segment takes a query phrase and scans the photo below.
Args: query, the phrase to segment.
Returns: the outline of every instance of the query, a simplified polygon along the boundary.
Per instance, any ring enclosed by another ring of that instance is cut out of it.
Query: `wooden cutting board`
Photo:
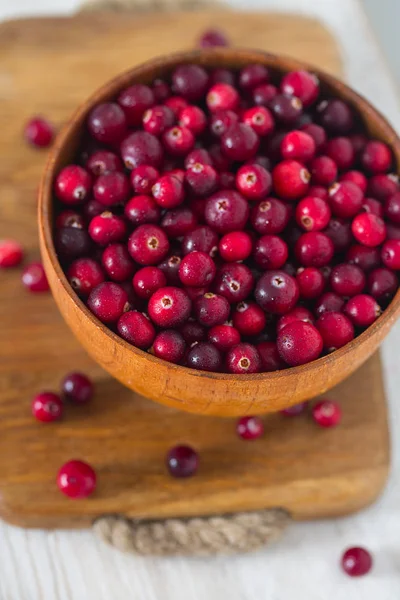
[[[72,527],[89,525],[94,518],[106,513],[120,513],[128,516],[153,517],[208,514],[269,507],[285,507],[297,520],[346,514],[373,502],[386,481],[389,462],[387,419],[379,356],[375,355],[362,369],[328,395],[343,404],[343,423],[334,430],[320,430],[312,422],[308,413],[292,420],[276,415],[265,418],[265,437],[252,443],[237,439],[234,421],[176,412],[136,396],[108,376],[84,353],[62,320],[50,295],[30,295],[21,288],[19,270],[0,273],[0,516],[14,524],[32,527]],[[99,85],[118,72],[155,55],[191,47],[203,29],[220,23],[234,44],[290,54],[335,74],[340,72],[339,50],[331,36],[317,21],[294,16],[205,12],[196,14],[136,15],[93,14],[74,17],[15,21],[0,25],[0,237],[11,236],[24,241],[29,259],[38,258],[36,219],[36,191],[46,153],[28,148],[20,135],[24,123],[32,114],[42,113],[59,125],[67,119],[74,107]],[[64,373],[78,368],[91,375],[96,381],[96,397],[91,405],[83,407],[68,406],[63,422],[47,425],[35,422],[30,414],[31,396],[43,389],[57,390]],[[84,501],[72,501],[59,494],[54,481],[59,466],[73,457],[89,461],[98,472],[98,489],[93,497]],[[176,443],[189,443],[199,450],[201,461],[199,473],[189,481],[172,480],[167,474],[163,463],[167,450]]]

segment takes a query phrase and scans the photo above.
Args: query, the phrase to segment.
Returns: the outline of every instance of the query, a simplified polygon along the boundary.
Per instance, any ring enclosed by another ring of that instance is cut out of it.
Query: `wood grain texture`
[[[196,416],[164,408],[137,396],[106,375],[87,355],[68,330],[49,295],[33,296],[21,291],[19,272],[0,273],[0,513],[6,520],[19,525],[37,527],[75,527],[89,524],[94,517],[109,512],[151,517],[212,513],[281,505],[299,519],[345,514],[372,502],[384,485],[388,468],[388,440],[385,405],[379,360],[376,355],[357,373],[331,393],[345,407],[343,424],[334,431],[317,431],[308,416],[289,421],[276,414],[265,419],[266,437],[250,445],[236,439],[233,420]],[[126,17],[110,17],[38,20],[5,24],[0,29],[0,55],[2,62],[0,94],[1,151],[0,176],[0,236],[12,235],[25,241],[30,258],[38,257],[35,194],[44,159],[43,153],[27,148],[21,138],[21,122],[35,112],[45,113],[60,124],[92,89],[118,71],[163,50],[155,48],[150,16],[131,20]],[[339,62],[336,49],[325,29],[311,21],[284,17],[224,15],[227,31],[235,41],[296,55],[337,73]],[[96,379],[97,392],[93,405],[81,408],[67,407],[64,422],[44,427],[30,417],[31,394],[41,389],[57,389],[63,374],[78,367]],[[60,464],[74,457],[91,461],[99,474],[99,487],[93,499],[75,503],[61,496],[55,486],[55,476]],[[186,483],[169,479],[163,465],[165,453],[172,443],[189,442],[199,449],[202,461],[199,475]],[[178,46],[178,32],[185,36],[179,46],[192,44],[193,36],[215,17],[184,15],[170,20],[170,42]],[[136,52],[134,30],[142,41],[142,54]],[[110,52],[99,54],[98,47],[107,47]]]

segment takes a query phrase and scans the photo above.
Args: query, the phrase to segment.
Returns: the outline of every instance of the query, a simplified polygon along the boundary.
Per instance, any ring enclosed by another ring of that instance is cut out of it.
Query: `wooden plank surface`
[[[307,416],[288,421],[277,415],[266,418],[266,437],[250,445],[236,438],[233,421],[194,416],[165,409],[134,395],[111,379],[85,355],[64,324],[50,296],[32,296],[21,290],[18,272],[0,274],[0,512],[5,519],[18,525],[44,527],[71,527],[89,524],[98,514],[118,512],[132,516],[152,517],[225,512],[271,506],[283,506],[299,519],[344,514],[370,503],[382,489],[388,470],[388,441],[385,404],[379,360],[376,355],[354,376],[330,394],[343,403],[344,417],[341,427],[333,431],[318,431]],[[35,193],[45,154],[27,148],[21,138],[22,123],[35,112],[44,113],[60,125],[79,101],[113,74],[133,64],[160,53],[191,47],[196,36],[206,27],[223,19],[225,29],[235,43],[290,54],[337,74],[340,63],[338,51],[328,32],[315,21],[289,16],[200,13],[158,17],[82,16],[71,19],[42,19],[9,23],[0,26],[0,121],[2,133],[0,140],[0,236],[11,235],[23,240],[31,257],[37,257]],[[33,421],[30,415],[30,396],[43,388],[56,389],[65,372],[79,367],[96,379],[97,393],[93,405],[82,408],[68,407],[64,422],[46,427]],[[73,457],[89,460],[99,472],[99,486],[95,496],[87,501],[73,502],[61,496],[55,486],[55,475],[59,465]],[[201,453],[200,474],[185,483],[169,479],[163,466],[166,449],[178,442],[192,443]]]

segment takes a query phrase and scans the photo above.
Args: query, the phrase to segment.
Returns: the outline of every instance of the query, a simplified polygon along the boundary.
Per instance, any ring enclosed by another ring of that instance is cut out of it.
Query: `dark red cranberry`
[[[154,199],[146,195],[138,195],[129,200],[125,206],[124,213],[126,218],[135,225],[140,225],[145,224],[156,223],[160,220],[161,211]]]
[[[281,154],[284,159],[291,159],[306,162],[310,160],[314,157],[316,150],[316,146],[313,137],[305,132],[295,130],[286,134],[281,143]]]
[[[120,217],[116,216],[111,212],[107,211],[93,218],[89,225],[89,233],[91,238],[98,244],[104,246],[110,243],[117,242],[121,240],[125,237],[127,230],[125,221]]]
[[[339,99],[333,99],[329,100],[326,100],[322,102],[316,107],[319,114],[319,118],[322,126],[326,128],[330,132],[334,134],[345,134],[350,132],[354,124],[354,119],[352,110],[346,103]]]
[[[200,342],[192,347],[187,356],[187,366],[194,369],[206,371],[217,372],[221,371],[222,367],[222,356],[219,350],[212,344],[208,342]]]
[[[251,237],[248,233],[241,231],[235,231],[224,235],[219,242],[219,253],[222,259],[227,262],[235,262],[245,260],[249,257],[252,251],[252,241]]]
[[[258,351],[254,345],[246,343],[241,343],[228,350],[226,357],[226,366],[228,373],[239,374],[249,374],[261,372],[261,360]]]
[[[310,165],[310,169],[312,178],[312,183],[314,184],[326,186],[333,184],[337,177],[337,172],[338,172],[336,164],[331,158],[327,156],[322,155],[313,159]]]
[[[230,311],[230,305],[228,301],[225,297],[210,292],[209,291],[195,301],[194,308],[195,315],[199,323],[205,326],[210,327],[223,324],[228,318]]]
[[[230,159],[234,161],[246,161],[253,157],[257,152],[259,145],[259,139],[253,128],[243,123],[238,123],[231,126],[221,139],[221,147],[224,154]]]
[[[382,261],[385,266],[390,269],[395,271],[400,269],[400,240],[388,240],[382,245],[381,255]]]
[[[236,328],[229,324],[223,324],[221,325],[217,325],[211,328],[208,332],[208,340],[217,347],[219,351],[226,352],[231,348],[237,345],[241,342],[241,337],[239,332]]]
[[[168,129],[174,125],[175,121],[175,116],[172,110],[166,106],[162,105],[157,105],[147,109],[143,115],[143,129],[147,132],[158,137],[159,137]]]
[[[365,212],[368,212],[377,216],[382,219],[384,218],[384,214],[383,205],[377,200],[376,199],[367,197],[363,199],[362,208]]]
[[[239,95],[236,89],[230,85],[225,83],[215,83],[210,89],[207,94],[206,99],[207,107],[211,112],[215,112],[219,110],[234,110],[238,107],[239,101]]]
[[[95,287],[104,281],[104,274],[100,265],[95,260],[85,257],[87,258],[80,258],[74,261],[70,266],[67,273],[68,280],[75,291],[80,295],[86,298]]]
[[[333,291],[339,295],[349,297],[359,294],[363,291],[366,283],[366,279],[362,270],[356,265],[347,263],[343,263],[335,266],[331,272],[330,283]]]
[[[59,395],[51,392],[41,392],[33,398],[31,407],[33,416],[39,421],[48,423],[49,422],[53,422],[60,419],[63,414],[63,404]]]
[[[314,319],[312,313],[306,308],[302,306],[297,306],[291,310],[291,311],[280,317],[277,323],[276,329],[277,333],[283,329],[287,325],[295,321],[302,321],[314,325]]]
[[[206,329],[195,320],[189,320],[181,327],[180,331],[186,343],[190,346],[196,342],[205,341],[207,337]]]
[[[334,254],[334,246],[330,238],[324,233],[312,231],[302,234],[295,245],[295,252],[297,260],[304,266],[308,266],[321,267],[327,265],[331,261]]]
[[[274,189],[278,196],[287,200],[295,200],[306,195],[309,186],[310,174],[306,168],[299,162],[294,160],[284,160],[275,167],[272,173]]]
[[[114,145],[120,143],[127,131],[127,121],[123,110],[118,104],[110,102],[97,105],[90,113],[87,121],[89,131],[93,138],[102,143]]]
[[[88,196],[91,190],[91,177],[87,171],[78,165],[68,165],[61,170],[56,179],[55,186],[55,192],[59,200],[68,205],[74,205],[81,204]]]
[[[154,292],[166,285],[167,281],[165,275],[159,268],[153,266],[143,267],[143,268],[136,272],[133,278],[133,285],[135,292],[140,298],[149,299]]]
[[[282,131],[278,131],[273,134],[265,141],[264,146],[264,150],[271,162],[279,162],[282,158],[280,149],[282,141],[286,134],[286,132]]]
[[[339,136],[328,141],[326,145],[325,150],[326,155],[330,157],[335,163],[340,170],[349,169],[351,168],[355,160],[355,152],[351,141],[348,137]]]
[[[206,70],[202,66],[194,64],[185,64],[178,66],[172,74],[172,88],[174,93],[181,96],[189,101],[196,101],[201,99],[205,94],[207,90],[209,81],[209,76]]]
[[[92,199],[85,203],[83,207],[84,215],[86,219],[90,221],[91,219],[100,214],[104,211],[104,205],[100,204],[100,203],[93,199]],[[71,226],[73,227],[76,225],[72,224]]]
[[[270,135],[274,129],[275,125],[273,117],[271,113],[266,107],[262,106],[257,106],[246,110],[242,116],[242,120],[247,126],[251,127],[258,136],[263,137]]]
[[[301,100],[296,97],[284,94],[278,94],[272,98],[269,104],[270,109],[277,120],[286,125],[294,123],[302,113],[303,107]]]
[[[315,360],[320,356],[323,346],[322,338],[318,330],[314,326],[309,323],[301,321],[294,321],[287,325],[278,333],[277,340],[278,351],[282,359],[290,366],[298,366]]]
[[[307,196],[298,203],[295,214],[298,225],[307,231],[319,231],[323,229],[328,225],[331,215],[330,207],[326,201],[316,197]]]
[[[199,465],[199,460],[198,455],[195,450],[188,446],[182,445],[172,447],[169,451],[166,458],[166,462],[168,470],[171,476],[178,478],[184,478],[192,476],[197,472]]]
[[[25,267],[22,273],[22,282],[27,289],[31,292],[44,292],[49,290],[49,286],[45,272],[42,264],[38,262],[33,262],[35,263],[31,263]]]
[[[179,269],[179,276],[181,281],[184,286],[197,287],[201,287],[209,285],[215,277],[216,267],[214,262],[209,254],[203,252],[195,251],[186,255],[181,262]]]
[[[350,319],[343,314],[338,312],[327,312],[320,316],[316,323],[316,326],[322,337],[325,349],[330,352],[339,348],[350,342],[354,337],[354,328]]]
[[[364,246],[355,244],[349,248],[346,257],[347,262],[355,265],[359,267],[364,271],[369,271],[380,266],[380,251],[376,248],[371,248]]]
[[[396,174],[390,173],[392,174],[380,174],[374,175],[369,179],[368,184],[368,194],[373,197],[381,201],[385,201],[385,200],[399,191],[399,179]]]
[[[391,300],[398,288],[398,280],[395,273],[386,268],[376,268],[369,274],[367,282],[368,293],[370,294],[381,304]]]
[[[387,198],[384,205],[384,209],[386,217],[392,222],[396,224],[396,225],[400,225],[400,191]]]
[[[92,381],[84,374],[77,372],[67,374],[61,383],[61,387],[63,398],[74,403],[80,404],[84,404],[88,402],[92,399],[94,388]]]
[[[387,172],[390,168],[392,163],[392,154],[390,148],[383,142],[376,140],[370,140],[366,145],[361,155],[361,163],[365,170],[374,174],[383,173]]]
[[[168,174],[161,176],[153,186],[151,191],[156,202],[161,208],[166,209],[174,208],[180,205],[184,200],[185,195],[184,192],[184,188],[180,180],[173,176]]]
[[[204,149],[200,148],[199,149],[195,149],[190,152],[185,158],[184,164],[186,170],[192,167],[196,164],[199,164],[212,166],[212,160],[208,151]]]
[[[117,282],[121,282],[131,278],[134,272],[135,268],[129,253],[125,245],[123,244],[116,243],[114,244],[110,244],[104,251],[102,257],[102,264],[105,271],[110,279]]]
[[[343,219],[337,218],[331,218],[328,225],[324,231],[324,233],[332,242],[336,253],[340,253],[345,252],[354,241],[352,234],[351,227],[351,223]]]
[[[264,235],[258,239],[254,247],[253,256],[256,263],[263,269],[280,269],[286,262],[289,254],[287,245],[279,236],[273,235]]]
[[[223,296],[231,303],[240,302],[246,299],[252,291],[254,286],[254,277],[251,271],[246,265],[238,263],[226,263],[218,269],[214,282],[214,290],[219,294]]]
[[[341,409],[338,403],[328,400],[323,400],[318,402],[313,406],[312,411],[312,416],[316,424],[317,424],[321,427],[328,428],[334,427],[340,423],[342,415]]]
[[[219,239],[217,234],[208,226],[202,226],[195,229],[184,237],[182,244],[182,250],[184,255],[194,251],[204,252],[214,256],[217,251]]]
[[[159,177],[159,172],[154,167],[146,165],[141,165],[132,170],[130,178],[131,180],[131,184],[133,188],[135,193],[140,194],[150,194],[153,186]]]
[[[104,150],[99,150],[90,155],[85,165],[88,170],[94,177],[98,177],[109,173],[118,172],[123,172],[123,165],[118,155],[110,151]]]
[[[385,239],[386,235],[385,222],[374,214],[363,212],[365,213],[358,214],[354,219],[352,223],[352,232],[357,241],[365,246],[374,247],[380,245]]]
[[[157,290],[150,298],[148,306],[148,313],[151,319],[157,326],[166,328],[178,326],[188,319],[191,309],[191,302],[188,296],[184,290],[174,287],[165,287]]]
[[[395,239],[400,239],[400,226],[397,226],[391,223],[386,223],[386,236],[388,240]]]
[[[23,258],[23,248],[17,241],[9,239],[0,240],[0,268],[11,268],[19,265]]]
[[[118,103],[122,108],[129,126],[140,126],[142,119],[144,113],[155,104],[155,97],[153,91],[148,86],[141,84],[134,84],[121,92],[118,99]]]
[[[71,460],[63,465],[58,472],[57,477],[57,485],[60,491],[65,495],[74,499],[79,499],[86,498],[94,492],[96,487],[96,473],[90,465],[80,460]]]
[[[248,200],[260,200],[266,197],[271,190],[272,180],[270,173],[262,167],[258,165],[251,164],[249,165],[243,165],[238,171],[236,175],[236,186],[239,192],[241,192]]]
[[[340,178],[340,182],[350,182],[358,186],[365,195],[366,190],[367,192],[368,181],[366,177],[362,172],[355,170],[350,170],[342,174]]]
[[[150,166],[156,168],[161,166],[163,158],[163,149],[157,137],[145,131],[136,131],[127,136],[122,143],[120,148],[122,158],[126,167],[131,170],[143,165]]]
[[[162,137],[162,140],[165,148],[172,156],[185,156],[193,149],[195,141],[193,134],[187,127],[175,126],[165,131]]]
[[[322,293],[325,287],[325,281],[321,272],[316,267],[306,267],[298,270],[296,278],[299,288],[301,298],[312,299],[319,297]]]
[[[103,282],[91,291],[87,302],[88,307],[97,318],[104,323],[115,323],[123,313],[129,310],[128,296],[124,289],[119,285],[113,282]]]
[[[181,237],[194,230],[197,225],[197,219],[194,213],[188,208],[178,208],[166,212],[161,222],[161,227],[169,237]]]
[[[243,439],[248,440],[252,440],[256,439],[260,437],[264,434],[264,426],[262,421],[259,417],[253,416],[246,416],[240,418],[237,422],[236,427],[236,431],[239,436]]]
[[[113,172],[114,173],[109,173],[99,176],[93,187],[93,194],[95,199],[106,207],[109,207],[123,203],[128,198],[130,191],[130,187],[128,179],[123,173]]]
[[[153,344],[153,351],[155,356],[162,359],[176,364],[180,362],[184,355],[186,347],[185,341],[181,334],[175,330],[169,329],[171,330],[165,330],[159,333],[155,338]]]
[[[214,168],[208,165],[204,165],[200,163],[196,163],[186,171],[185,177],[185,181],[189,189],[197,196],[207,196],[214,192],[217,187],[218,181],[218,175]]]
[[[301,130],[313,138],[315,145],[317,153],[318,152],[322,151],[325,146],[327,140],[327,136],[325,130],[320,126],[314,123],[306,124],[301,126]]]
[[[333,184],[329,190],[329,199],[332,212],[337,216],[343,218],[350,218],[356,215],[361,209],[363,202],[363,193],[359,187],[350,182],[341,182]]]
[[[58,230],[55,236],[55,243],[58,256],[59,255],[60,259],[65,261],[72,260],[88,255],[91,249],[91,243],[90,238],[86,230],[79,229],[72,227],[66,227]]]
[[[354,133],[349,136],[356,154],[357,158],[359,158],[368,141],[368,139],[365,134],[361,133]]]
[[[274,270],[265,272],[259,279],[255,289],[255,299],[264,311],[274,314],[283,314],[288,312],[293,309],[296,304],[299,297],[299,290],[298,285],[295,279],[283,271],[279,270]]]
[[[379,317],[382,311],[378,303],[372,296],[365,294],[359,294],[350,299],[346,304],[344,308],[345,313],[356,327],[368,327]]]
[[[265,170],[270,171],[271,169],[272,163],[270,159],[266,156],[263,154],[258,154],[255,156],[246,163],[244,164],[255,166],[253,165],[258,165],[264,168]]]
[[[256,347],[260,356],[261,362],[261,372],[270,372],[278,370],[283,369],[285,366],[278,352],[277,343],[270,341],[265,341],[257,344]]]
[[[258,204],[252,209],[250,221],[252,225],[257,232],[262,235],[267,234],[276,234],[282,232],[285,228],[289,221],[290,213],[288,206],[276,198],[269,197]]]
[[[233,313],[232,318],[233,325],[241,335],[248,336],[255,336],[262,332],[266,325],[266,316],[263,310],[254,302],[240,302],[236,307]]]
[[[281,411],[280,412],[283,416],[288,417],[295,417],[300,415],[303,414],[308,404],[307,402],[303,402],[303,403],[296,404]]]
[[[340,312],[342,309],[345,303],[344,299],[332,292],[326,292],[318,299],[315,305],[314,310],[316,315],[319,316],[329,312]]]
[[[317,186],[313,185],[309,187],[308,194],[309,197],[316,197],[327,201],[329,197],[327,189],[321,186]]]
[[[157,79],[153,82],[152,89],[156,103],[157,102],[161,102],[166,101],[170,97],[171,93],[169,86],[163,79]]]
[[[270,78],[270,74],[267,68],[263,65],[254,63],[255,64],[250,64],[242,68],[239,73],[238,83],[241,88],[246,91],[249,91],[253,89],[257,86],[268,82]]]
[[[212,195],[208,200],[205,209],[205,217],[207,224],[219,233],[226,233],[232,231],[243,229],[246,224],[249,214],[249,207],[247,201],[238,192],[231,190],[223,190]]]
[[[120,316],[117,326],[118,332],[122,338],[137,347],[144,350],[149,348],[152,344],[156,335],[155,328],[146,315],[136,311],[128,311]]]
[[[168,253],[170,245],[167,237],[164,231],[158,226],[150,224],[145,224],[138,227],[131,235],[128,241],[128,250],[134,260],[141,265],[154,265],[161,261]]]
[[[260,106],[264,106],[268,107],[272,99],[278,94],[278,90],[276,86],[272,84],[262,84],[252,89],[252,99],[255,105]]]
[[[196,136],[201,134],[205,129],[207,125],[207,118],[203,110],[197,106],[189,105],[180,112],[179,119],[179,125],[188,129]]]
[[[210,146],[209,150],[209,154],[211,158],[214,168],[218,171],[229,171],[231,167],[232,162],[222,151],[221,145],[217,143]]]
[[[164,104],[170,109],[171,109],[177,120],[179,117],[179,115],[183,109],[187,107],[189,104],[183,97],[179,96],[172,96],[166,99]]]
[[[235,74],[229,69],[220,67],[222,68],[216,68],[211,71],[210,78],[210,84],[213,85],[217,83],[223,83],[231,85],[233,88],[235,85]]]
[[[24,132],[25,139],[32,145],[40,148],[47,147],[52,143],[54,136],[54,131],[53,127],[50,122],[42,117],[34,117],[28,121],[25,127]]]
[[[179,270],[182,259],[177,254],[173,254],[166,257],[163,261],[158,264],[158,268],[163,272],[167,280],[167,285],[180,286],[181,282],[179,276]]]
[[[229,46],[229,42],[225,35],[222,31],[215,29],[211,29],[204,32],[201,36],[197,44],[202,48],[216,47],[220,47]]]
[[[304,106],[309,106],[317,99],[319,92],[319,79],[313,74],[304,70],[288,72],[283,78],[281,84],[281,89],[284,94],[297,97],[300,99]]]
[[[83,215],[76,211],[67,209],[63,211],[57,216],[55,224],[57,229],[65,227],[75,227],[79,229],[83,229],[86,225],[86,221]],[[104,209],[101,207],[101,211]]]
[[[362,576],[366,574],[371,570],[373,563],[371,555],[366,549],[359,547],[351,547],[343,553],[341,561],[342,568],[349,576],[354,577]]]

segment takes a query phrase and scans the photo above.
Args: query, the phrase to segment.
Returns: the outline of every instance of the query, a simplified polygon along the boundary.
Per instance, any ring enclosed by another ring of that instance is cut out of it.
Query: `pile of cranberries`
[[[57,252],[72,287],[99,320],[137,348],[153,353],[156,357],[195,369],[240,374],[266,372],[307,363],[346,344],[375,321],[397,291],[400,265],[400,187],[391,150],[384,142],[367,138],[359,115],[343,100],[321,93],[318,78],[306,70],[279,74],[259,64],[250,64],[237,72],[221,68],[208,71],[196,64],[184,64],[176,68],[168,79],[129,86],[112,101],[96,105],[87,117],[86,130],[75,164],[67,164],[58,174],[53,185],[57,208],[54,233]]]

